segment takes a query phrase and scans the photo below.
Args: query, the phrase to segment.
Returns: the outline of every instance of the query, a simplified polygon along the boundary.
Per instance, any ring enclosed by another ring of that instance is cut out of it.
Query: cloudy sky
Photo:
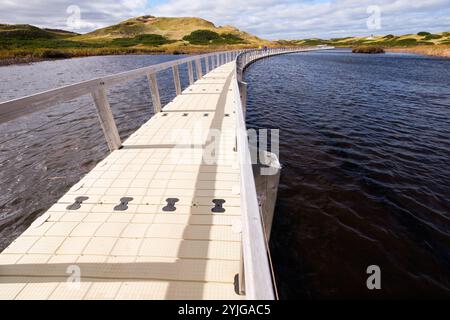
[[[414,33],[421,31],[450,31],[450,0],[20,0],[0,0],[0,23],[26,23],[44,27],[70,29],[82,33],[119,22],[132,17],[149,14],[159,16],[190,16],[201,17],[211,21],[218,25],[230,24],[249,32],[268,39],[295,39],[316,37],[329,38],[343,36],[397,33],[395,34]]]

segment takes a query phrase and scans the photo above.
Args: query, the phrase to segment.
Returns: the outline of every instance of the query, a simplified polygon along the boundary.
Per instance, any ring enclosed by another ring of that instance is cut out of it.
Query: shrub
[[[42,58],[49,59],[57,59],[68,58],[71,56],[68,53],[56,50],[44,50],[42,53]]]
[[[157,46],[165,44],[169,42],[166,38],[160,35],[154,34],[142,34],[144,35],[139,35],[132,38],[118,38],[111,41],[111,44],[115,46],[124,47],[129,47],[139,45],[141,44],[147,46]]]
[[[422,41],[418,41],[417,44],[417,45],[421,46],[419,45],[432,46],[435,44],[432,42]]]
[[[360,46],[362,47],[357,47],[352,49],[353,54],[354,53],[358,53],[373,54],[385,53],[384,49],[382,47],[374,46]]]
[[[216,40],[220,39],[220,35],[218,33],[208,30],[196,30],[191,33],[191,34],[184,37],[183,36],[183,40],[187,41],[192,44],[196,44],[203,45],[208,44]]]
[[[143,35],[139,35],[135,37],[135,40],[144,45],[155,46],[163,45],[164,44],[168,42],[168,40],[164,37],[160,35],[154,34],[145,34]]]
[[[412,38],[405,38],[407,39],[403,39],[395,41],[395,45],[404,46],[408,46],[415,45],[417,44],[417,40]]]
[[[430,33],[428,32],[421,31],[423,32],[418,32],[417,35],[422,36],[426,36],[430,35]]]
[[[56,37],[50,33],[49,33],[37,28],[34,29],[24,29],[12,30],[4,31],[0,32],[0,39],[10,39],[25,40],[46,39],[52,39]]]
[[[328,44],[328,42],[324,40],[318,39],[305,39],[303,43],[303,45],[312,46],[320,45],[324,45]]]
[[[431,34],[426,36],[425,35],[424,40],[426,40],[440,39],[443,37],[440,35],[435,34]]]
[[[230,33],[226,33],[228,34],[223,34],[222,33],[221,38],[223,42],[223,43],[230,44],[239,44],[244,42],[244,40],[238,36]]]

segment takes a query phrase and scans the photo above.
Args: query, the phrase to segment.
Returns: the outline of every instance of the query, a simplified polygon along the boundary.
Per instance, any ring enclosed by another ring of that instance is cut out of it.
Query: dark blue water
[[[280,128],[282,174],[271,244],[280,296],[284,298],[406,297],[450,297],[450,60],[398,54],[368,56],[336,51],[319,53],[306,53],[275,57],[257,62],[247,70],[246,77],[249,84],[248,123],[253,128]],[[21,234],[34,219],[46,210],[99,161],[107,155],[107,147],[90,97],[85,97],[0,127],[0,250]],[[137,68],[178,58],[174,56],[119,56],[75,59],[0,68],[0,101],[100,76]],[[152,115],[147,79],[143,78],[126,85],[112,88],[108,96],[123,140]],[[366,267],[373,264],[379,265],[382,273],[382,291],[372,292],[366,288]],[[158,75],[163,102],[168,102],[175,95],[170,71]],[[186,72],[181,71],[183,86],[187,85]]]
[[[249,84],[247,121],[252,128],[280,128],[280,158],[283,168],[271,241],[271,245],[280,296],[284,298],[361,298],[450,297],[450,59],[444,59],[402,54],[370,55],[352,54],[344,50],[318,53],[305,53],[275,57],[255,63],[247,70],[246,80]],[[366,284],[368,265],[378,265],[381,269],[381,291],[368,291]]]
[[[0,252],[16,238],[39,216],[44,212],[107,155],[108,150],[91,97],[86,96],[19,119],[0,126]],[[44,62],[27,65],[0,67],[0,102],[91,79],[181,58],[181,56],[166,55],[152,56],[116,56],[94,57]],[[144,76],[125,84],[115,86],[108,90],[108,97],[119,131],[122,141],[149,119],[153,114],[148,81]],[[162,103],[167,103],[175,97],[175,91],[171,70],[158,73]],[[188,81],[186,67],[181,67],[180,72],[182,85],[186,88]]]

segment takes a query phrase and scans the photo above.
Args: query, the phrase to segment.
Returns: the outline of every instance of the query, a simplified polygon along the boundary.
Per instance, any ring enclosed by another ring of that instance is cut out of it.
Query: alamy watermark
[[[380,30],[382,26],[381,27],[381,23],[382,17],[381,16],[382,12],[381,7],[377,5],[372,5],[368,6],[366,11],[369,16],[366,21],[367,28],[370,30]]]
[[[366,273],[370,275],[367,279],[366,284],[368,289],[371,290],[380,290],[381,288],[381,270],[379,266],[375,265],[371,265],[367,267]]]
[[[67,7],[66,12],[69,16],[66,21],[66,24],[69,29],[74,30],[78,30],[82,28],[83,22],[82,24],[81,13],[81,8],[77,5],[71,5]]]
[[[69,276],[66,281],[69,289],[73,290],[77,290],[80,289],[81,283],[81,269],[79,266],[75,265],[70,265],[69,267],[68,265],[66,272]]]
[[[279,140],[280,134],[279,129],[262,129],[256,130],[252,129],[240,131],[239,130],[224,128],[226,129],[205,128],[200,120],[193,127],[193,129],[175,129],[171,130],[170,153],[166,160],[166,164],[189,165],[195,165],[199,164],[210,165],[225,165],[237,168],[241,164],[242,159],[247,162],[243,164],[259,165],[261,175],[268,176],[277,174],[279,170]],[[249,150],[243,150],[244,157],[238,153],[240,148],[244,148]]]

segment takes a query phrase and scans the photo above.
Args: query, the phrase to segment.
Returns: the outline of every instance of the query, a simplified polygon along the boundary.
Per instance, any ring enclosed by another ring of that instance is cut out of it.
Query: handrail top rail
[[[21,116],[47,108],[57,104],[66,102],[94,92],[99,88],[107,88],[142,76],[146,76],[152,74],[177,66],[201,59],[228,53],[239,52],[244,50],[232,50],[230,51],[221,51],[199,55],[195,55],[184,58],[122,72],[79,82],[33,94],[11,100],[0,102],[0,124],[13,120]]]
[[[248,65],[257,60],[265,57],[311,50],[319,50],[319,48],[307,47],[297,48],[270,48],[266,50],[242,50],[224,51],[192,56],[185,58],[89,80],[6,102],[0,103],[0,124],[26,114],[91,93],[93,96],[104,132],[111,150],[117,149],[120,145],[120,138],[107,100],[105,88],[143,76],[148,76],[151,83],[152,98],[159,100],[159,96],[153,97],[158,91],[155,74],[160,71],[187,63],[192,76],[192,61],[196,61],[196,68],[200,67],[201,59],[226,54],[225,60],[229,62],[233,60],[233,78],[231,84],[234,88],[236,116],[236,144],[239,156],[240,170],[242,222],[243,227],[242,234],[243,258],[246,277],[245,286],[247,298],[252,299],[274,299],[274,286],[267,251],[254,178],[251,166],[251,157],[248,144],[245,117],[240,95],[240,87],[243,69]],[[174,68],[174,77],[180,78],[176,72],[178,68]],[[320,50],[332,49],[334,47],[322,48]],[[154,104],[155,113],[157,112]]]
[[[260,49],[244,49],[242,50],[219,51],[200,55],[195,55],[184,58],[122,72],[95,78],[47,90],[22,97],[0,102],[0,124],[13,120],[27,113],[35,112],[54,105],[72,100],[87,94],[93,93],[100,87],[107,88],[139,77],[148,75],[197,60],[227,53],[241,52],[242,53],[254,51],[260,51]],[[284,47],[282,48],[272,48],[275,49],[282,49],[287,50],[291,48]],[[22,113],[18,108],[25,109]]]
[[[298,48],[276,48],[266,51],[262,50],[263,55],[259,49],[255,52],[249,51],[238,54],[235,60],[233,85],[236,92],[235,100],[236,122],[237,133],[236,136],[239,161],[241,167],[240,174],[241,205],[243,232],[242,233],[242,241],[245,281],[245,292],[247,299],[255,300],[271,300],[275,299],[274,280],[272,276],[271,268],[266,245],[261,214],[257,196],[256,187],[253,175],[251,158],[246,128],[245,116],[243,112],[241,99],[239,89],[239,82],[242,82],[243,70],[249,65],[255,61],[270,56],[316,50],[320,48],[308,47]],[[331,46],[320,50],[332,49]]]

